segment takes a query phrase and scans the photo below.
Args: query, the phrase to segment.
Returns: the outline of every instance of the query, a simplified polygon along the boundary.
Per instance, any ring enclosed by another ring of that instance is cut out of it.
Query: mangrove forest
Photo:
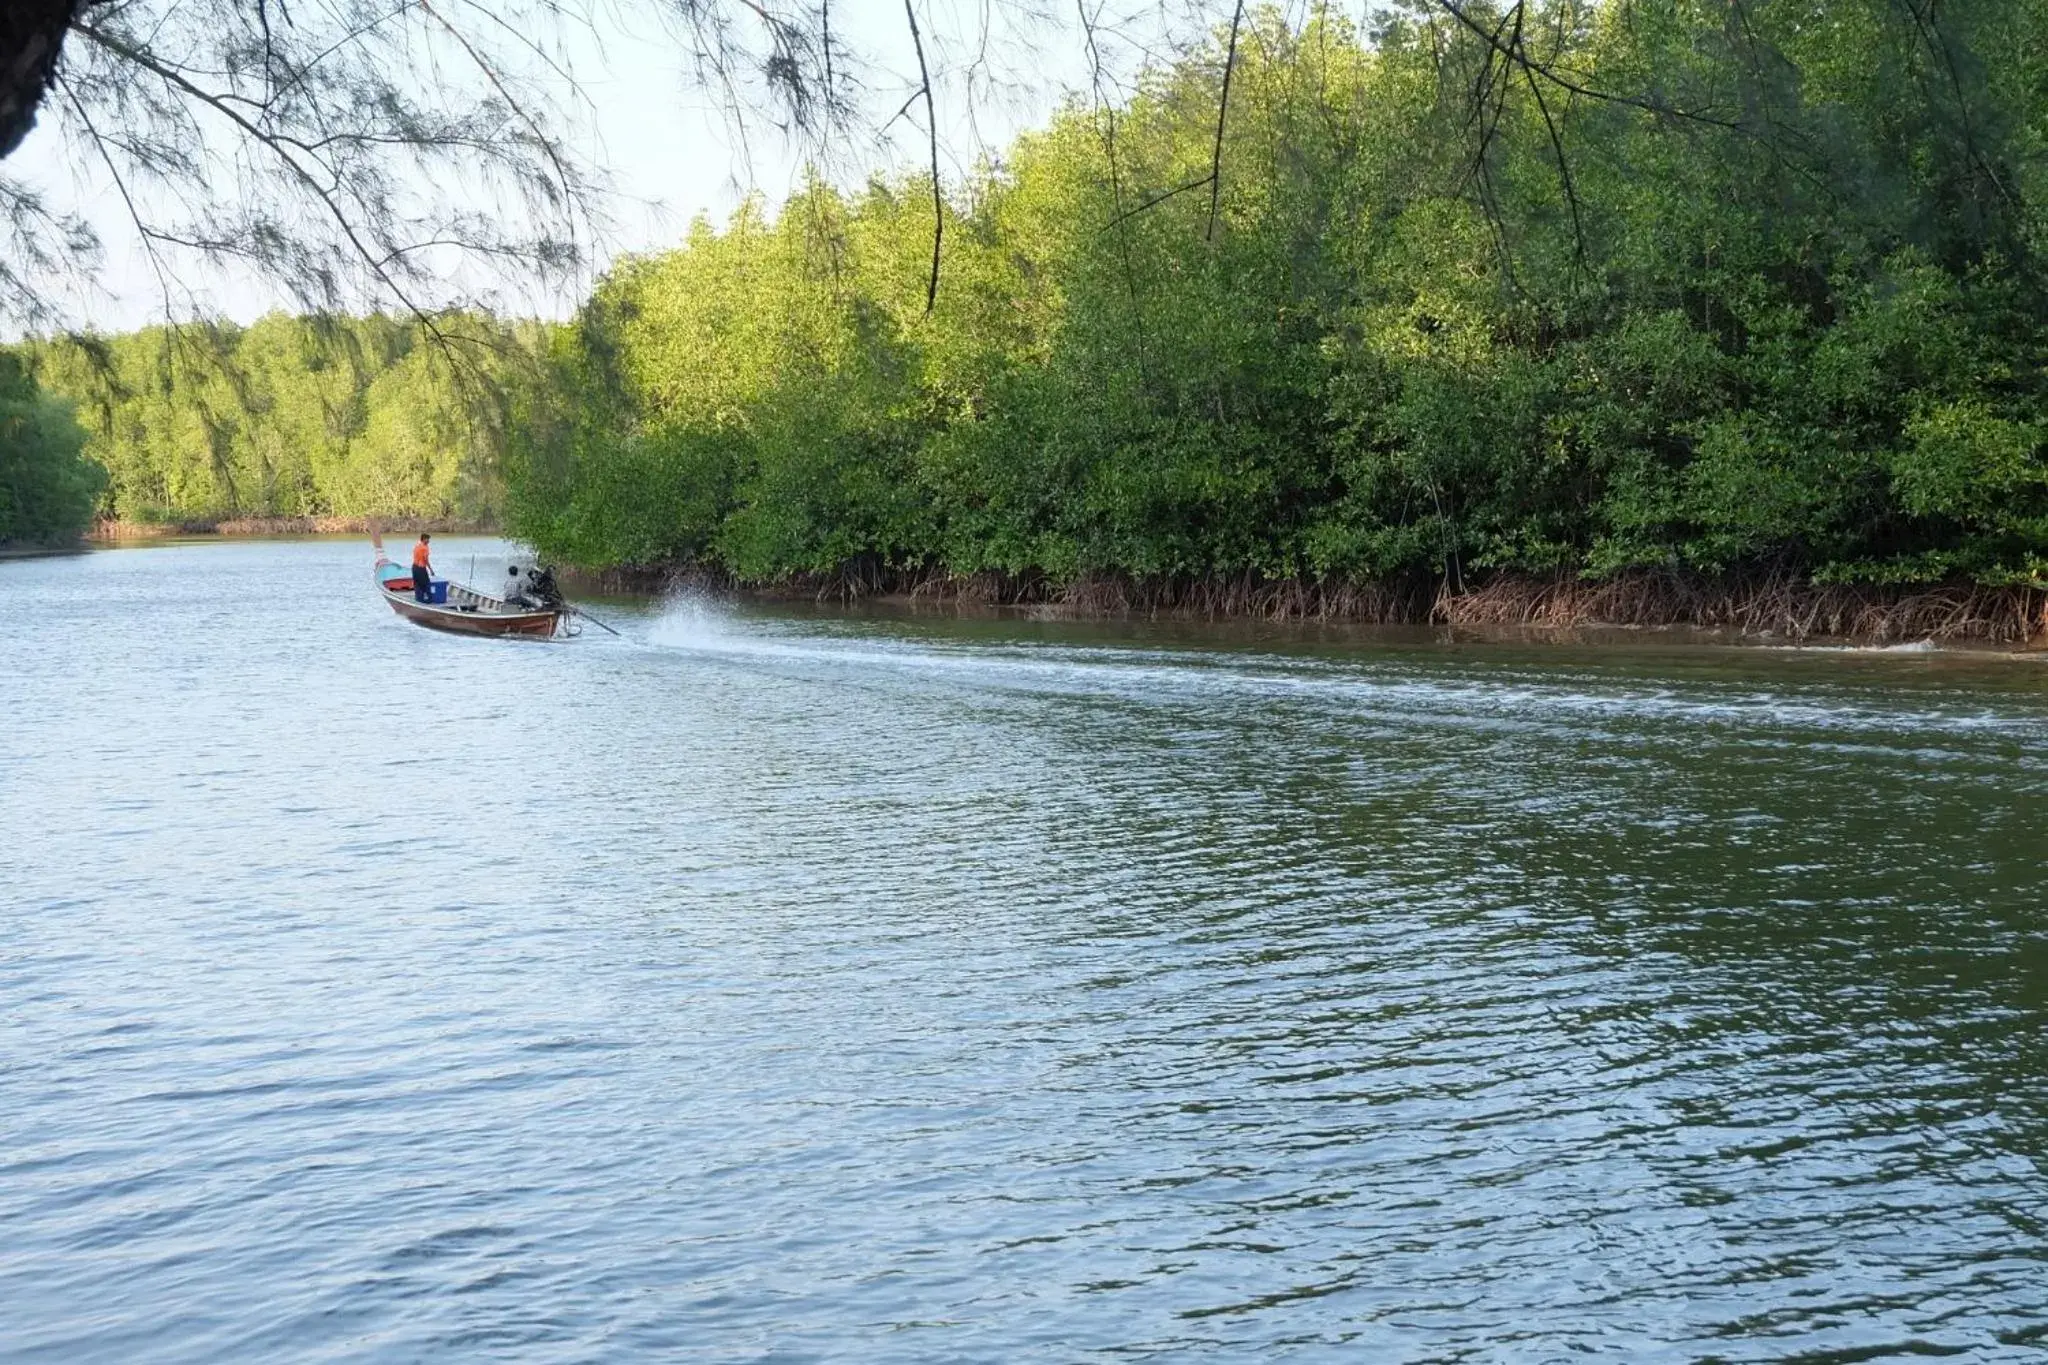
[[[1455,602],[1602,602],[1608,615],[1710,616],[1747,591],[1853,609],[1938,592],[1949,611],[2029,610],[2048,573],[2048,292],[2048,5],[2036,0],[1689,0],[1659,5],[1577,2],[1403,6],[1358,19],[1257,8],[1118,96],[1098,85],[959,179],[912,173],[841,184],[820,176],[778,205],[751,199],[721,224],[699,220],[674,249],[618,262],[569,323],[280,316],[185,347],[157,335],[36,340],[17,349],[27,375],[69,405],[105,478],[100,514],[133,519],[336,513],[492,518],[548,556],[592,569],[681,568],[735,582],[845,591],[919,588],[1135,604],[1416,616]]]

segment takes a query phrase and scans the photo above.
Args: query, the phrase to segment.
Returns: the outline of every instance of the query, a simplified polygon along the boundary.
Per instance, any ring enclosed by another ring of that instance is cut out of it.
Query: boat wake
[[[1554,672],[1418,670],[1413,660],[1376,658],[1371,652],[1330,659],[1119,645],[943,643],[820,634],[815,626],[768,622],[728,611],[715,600],[685,595],[667,602],[644,635],[645,645],[810,676],[821,669],[840,680],[906,674],[954,689],[1028,696],[1099,697],[1187,706],[1305,707],[1352,721],[1375,715],[1393,724],[1442,724],[1523,731],[1532,725],[1559,724],[1578,730],[1623,718],[1757,734],[1787,729],[1842,732],[1973,733],[1992,730],[2037,737],[2038,720],[2018,721],[1940,696],[1904,697],[1864,688],[1788,692],[1739,684],[1685,688],[1652,678],[1593,687],[1558,681]],[[1860,650],[1873,654],[1916,655],[1934,651],[1926,641]]]

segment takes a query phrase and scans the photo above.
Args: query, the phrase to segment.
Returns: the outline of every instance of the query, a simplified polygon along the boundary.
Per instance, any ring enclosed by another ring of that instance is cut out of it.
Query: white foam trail
[[[646,643],[665,648],[729,651],[740,645],[740,636],[733,615],[709,597],[694,591],[685,590],[667,598],[646,632]]]
[[[1732,727],[1794,727],[1833,730],[1901,728],[1932,732],[2010,731],[2036,737],[2039,721],[1868,695],[1819,697],[1713,686],[1692,694],[1652,684],[1586,688],[1528,676],[1416,677],[1408,664],[1381,665],[1367,657],[1338,661],[1121,646],[960,644],[822,635],[813,624],[770,622],[729,611],[715,599],[686,592],[667,601],[645,636],[646,645],[768,664],[911,672],[965,686],[1050,694],[1161,695],[1183,705],[1198,697],[1288,698],[1331,706],[1345,715],[1377,714],[1406,721],[1521,726],[1549,719],[1579,724],[1621,715]],[[1806,646],[1800,652],[1929,653],[1940,647],[1924,641],[1892,646]]]
[[[1759,647],[1783,653],[1812,653],[1882,655],[1943,653],[1974,657],[2002,656],[2009,652],[1941,645],[1929,637],[1916,641],[1885,645],[1869,644],[1774,644]]]

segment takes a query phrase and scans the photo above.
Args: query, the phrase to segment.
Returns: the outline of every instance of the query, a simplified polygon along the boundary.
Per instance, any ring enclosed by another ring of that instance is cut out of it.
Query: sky
[[[611,225],[595,246],[590,267],[552,286],[529,279],[470,278],[480,267],[457,259],[446,263],[451,294],[489,290],[506,311],[562,318],[572,311],[598,272],[618,255],[672,246],[700,212],[720,221],[750,191],[779,203],[802,175],[802,154],[776,129],[757,117],[740,127],[692,77],[685,46],[629,8],[634,0],[609,0],[592,27],[566,26],[558,41],[587,98],[587,112],[570,138],[585,160],[609,171],[616,193],[605,202]],[[927,51],[937,76],[943,176],[957,182],[983,151],[998,151],[1021,130],[1042,123],[1066,94],[1089,88],[1091,72],[1078,24],[1061,19],[1069,11],[1032,9],[1033,0],[919,0]],[[106,244],[102,266],[88,285],[67,290],[66,324],[119,332],[164,320],[165,292],[142,250],[121,197],[100,164],[46,111],[28,140],[0,169],[43,192],[53,204],[82,212]],[[879,124],[917,85],[901,0],[841,0],[832,15],[836,33],[859,58],[869,115]],[[244,321],[291,304],[281,290],[246,269],[177,259],[178,310],[196,309]],[[911,169],[928,157],[921,123],[899,118],[884,141],[867,138],[841,149],[831,177],[847,184],[874,170]],[[1105,63],[1127,76],[1145,59],[1138,35],[1170,22],[1167,5],[1188,4],[1177,18],[1203,22],[1202,0],[1117,0],[1134,6],[1116,25],[1126,38],[1106,41]],[[181,0],[152,0],[174,10]]]

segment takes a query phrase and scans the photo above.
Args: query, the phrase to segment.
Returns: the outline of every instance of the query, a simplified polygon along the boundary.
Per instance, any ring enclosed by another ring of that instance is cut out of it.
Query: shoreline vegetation
[[[0,553],[15,557],[40,553],[74,542],[90,518],[105,485],[104,470],[86,455],[87,439],[63,401],[45,392],[19,356],[0,346]]]
[[[1877,645],[1930,643],[2032,649],[2048,640],[2048,590],[1960,583],[1928,585],[1815,585],[1792,576],[1706,576],[1644,572],[1598,582],[1510,574],[1461,588],[1418,580],[1388,583],[1225,581],[1143,581],[1104,575],[1065,583],[999,574],[847,574],[748,583],[710,566],[618,567],[577,575],[599,591],[650,593],[692,592],[788,602],[809,601],[850,607],[867,601],[914,607],[1024,608],[1077,619],[1245,620],[1278,623],[1453,627],[1481,632],[1685,630],[1749,641],[1838,641]]]
[[[804,188],[773,212],[755,202],[669,251],[621,263],[544,352],[548,380],[522,393],[506,450],[507,526],[558,561],[798,596],[968,599],[1089,611],[1500,626],[1686,626],[1768,638],[2027,643],[2040,636],[2048,566],[2048,158],[2035,93],[2047,73],[2048,11],[2002,2],[1944,15],[1936,47],[1903,8],[1865,0],[1811,10],[1759,0],[1733,28],[1720,5],[1489,7],[1475,32],[1398,14],[1364,32],[1323,10],[1298,23],[1252,9],[1241,42],[1156,67],[1127,99],[1077,99],[945,195],[940,287],[931,293],[932,184],[915,176]],[[1542,31],[1543,71],[1518,69],[1488,38]],[[1543,82],[1568,69],[1576,91],[1657,91],[1650,101],[1583,98]]]
[[[207,518],[146,522],[107,519],[94,523],[81,539],[86,543],[119,543],[193,537],[252,538],[386,534],[413,537],[424,531],[437,535],[497,535],[501,529],[493,519],[470,520],[392,516],[271,516],[265,517]]]
[[[700,218],[675,249],[620,260],[566,324],[508,320],[473,311],[419,319],[309,317],[23,343],[25,373],[78,421],[102,516],[121,522],[229,526],[375,517],[498,526],[549,560],[627,583],[686,581],[767,595],[975,602],[1103,613],[1528,627],[1690,627],[1758,638],[2033,643],[2048,621],[2048,148],[2037,92],[2048,85],[2048,8],[2011,0],[1927,12],[1881,0],[1802,4],[1627,6],[1472,4],[1461,26],[1417,8],[1360,27],[1331,11],[1259,9],[1115,95],[1082,95],[959,178],[878,175],[857,186],[810,180],[777,207],[749,198],[721,225]]]

